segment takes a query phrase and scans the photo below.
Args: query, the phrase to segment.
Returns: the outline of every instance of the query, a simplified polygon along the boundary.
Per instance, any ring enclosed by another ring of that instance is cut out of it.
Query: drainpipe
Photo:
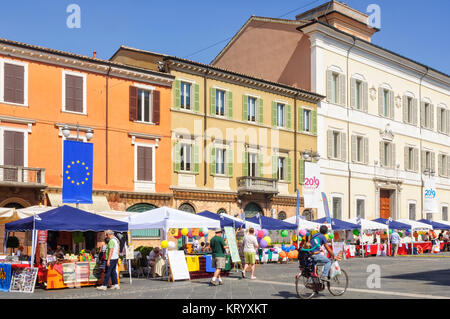
[[[206,186],[207,182],[207,160],[206,162],[207,156],[206,150],[207,138],[206,134],[207,126],[207,77],[210,71],[207,67],[206,70],[204,77],[204,124],[203,145],[203,153],[204,157],[205,157],[203,161],[204,173],[204,186]]]
[[[429,67],[426,67],[426,73],[423,74],[420,79],[419,84],[419,96],[418,107],[419,115],[421,114],[422,100],[422,84],[423,78],[427,75],[429,71]],[[423,204],[424,184],[424,180],[423,173],[424,172],[420,171],[421,181],[421,192],[420,196],[421,200],[421,216],[422,220],[424,218],[423,213],[424,209],[423,208]],[[421,120],[420,116],[418,116],[419,120],[418,119],[419,129],[420,138],[419,141],[420,145],[418,157],[419,157],[420,161],[422,160],[422,129]],[[421,162],[419,166],[419,170],[421,170],[422,164]],[[408,219],[409,217],[409,206],[408,208]],[[431,166],[430,169],[431,171]]]
[[[348,49],[347,53],[346,66],[346,83],[347,91],[346,98],[347,120],[347,149],[348,149],[347,153],[348,177],[348,208],[349,206],[348,217],[350,220],[351,216],[351,170],[350,166],[351,158],[351,145],[350,126],[349,128],[350,123],[350,119],[349,117],[350,113],[350,109],[349,100],[351,92],[350,91],[351,87],[349,84],[349,54],[351,50],[356,44],[356,37],[352,36],[353,40],[352,46]]]
[[[106,180],[106,186],[108,183],[108,128],[109,124],[108,120],[109,102],[109,75],[111,70],[111,66],[110,65],[107,73],[106,76],[106,113],[105,111],[106,121],[105,140],[106,145],[105,152],[105,156],[106,164],[105,162]]]

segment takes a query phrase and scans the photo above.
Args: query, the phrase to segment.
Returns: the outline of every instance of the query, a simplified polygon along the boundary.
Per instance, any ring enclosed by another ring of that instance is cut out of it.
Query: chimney
[[[96,59],[97,57],[97,53],[94,49],[93,54],[93,58]]]

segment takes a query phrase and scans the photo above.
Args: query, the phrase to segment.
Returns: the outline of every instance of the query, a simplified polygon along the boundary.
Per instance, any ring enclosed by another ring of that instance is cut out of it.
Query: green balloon
[[[353,229],[353,234],[357,236],[359,235],[359,230],[355,229],[354,231]]]
[[[390,228],[389,230],[389,234],[392,234],[392,230]]]
[[[398,233],[400,237],[403,237],[403,233],[401,232]]]
[[[287,237],[288,233],[288,231],[286,230],[282,230],[281,233],[281,237]]]
[[[328,235],[329,239],[333,239],[334,238],[334,234],[333,233],[329,233]]]

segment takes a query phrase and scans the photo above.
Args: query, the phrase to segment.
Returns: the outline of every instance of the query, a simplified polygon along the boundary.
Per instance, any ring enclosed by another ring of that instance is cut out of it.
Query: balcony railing
[[[45,187],[45,168],[36,168],[16,166],[4,165],[0,165],[0,186],[8,186],[31,187]]]
[[[257,177],[244,176],[237,178],[238,190],[239,193],[255,193],[274,194],[278,194],[278,187],[276,179]]]

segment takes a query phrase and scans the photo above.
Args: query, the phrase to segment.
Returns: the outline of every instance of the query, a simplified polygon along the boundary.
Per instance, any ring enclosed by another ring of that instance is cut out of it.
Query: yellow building
[[[173,193],[173,206],[186,211],[199,212],[206,210],[216,213],[223,212],[235,216],[244,212],[250,217],[258,213],[281,219],[295,215],[296,205],[296,189],[301,189],[300,184],[303,180],[304,164],[302,152],[317,153],[317,105],[323,96],[297,88],[229,71],[219,68],[179,58],[122,46],[110,60],[142,68],[170,73],[175,79],[172,89],[171,122],[172,146],[172,166],[171,189]]]

